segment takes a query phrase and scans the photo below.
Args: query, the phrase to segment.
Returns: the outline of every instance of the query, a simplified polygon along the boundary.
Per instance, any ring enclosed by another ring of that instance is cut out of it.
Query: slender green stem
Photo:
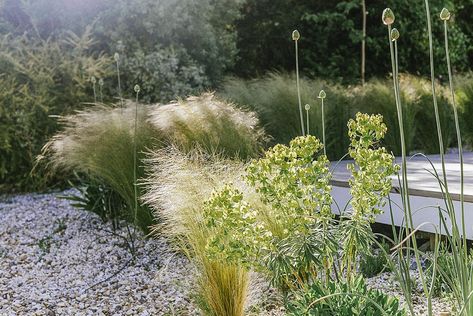
[[[305,136],[305,131],[303,119],[303,115],[301,101],[300,85],[299,72],[299,68],[298,49],[298,42],[299,41],[295,40],[295,45],[296,65],[296,82],[297,88],[298,102],[300,115],[300,119],[302,132],[302,136]]]
[[[397,111],[401,145],[401,162],[402,182],[401,195],[404,211],[404,215],[406,219],[406,234],[410,235],[413,229],[413,225],[412,212],[411,213],[407,175],[407,164],[405,143],[403,121],[403,117],[401,100],[399,90],[398,74],[397,72],[398,66],[396,65],[397,55],[397,50],[391,39],[391,25],[388,25],[388,37],[390,45],[391,62],[393,77],[393,85],[395,96],[395,100]],[[405,293],[406,299],[409,303],[408,305],[411,312],[414,316],[414,310],[413,310],[410,286],[407,286]],[[402,272],[401,274],[403,278],[410,282],[410,273],[408,269],[406,270],[401,268]],[[417,248],[415,236],[411,238],[415,249]],[[410,260],[410,251],[408,250],[405,260]],[[420,261],[416,255],[416,260],[419,267],[421,266]],[[402,252],[400,252],[401,256]]]
[[[95,82],[94,81],[93,84],[93,88],[94,100],[94,104],[97,103],[96,87]]]
[[[436,95],[435,78],[434,58],[433,51],[433,45],[431,21],[429,2],[428,0],[424,0],[425,4],[427,24],[428,29],[429,45],[430,66],[431,74],[431,85],[433,101],[434,110],[436,121],[440,155],[442,167],[443,177],[444,178],[446,194],[448,194],[448,188],[446,172],[445,163],[445,154],[443,140],[441,125]]]
[[[309,110],[306,110],[307,122],[307,135],[310,135],[309,128]]]
[[[465,225],[464,208],[464,165],[462,143],[461,132],[460,130],[458,114],[454,89],[452,72],[450,59],[449,52],[448,33],[448,29],[447,20],[445,20],[444,23],[445,47],[447,64],[449,79],[449,85],[451,94],[452,102],[454,113],[455,124],[457,137],[457,142],[459,159],[460,165],[460,182],[461,186],[460,191],[461,213],[462,230],[463,240],[464,245],[466,245],[466,229]],[[466,246],[465,247],[464,247],[466,252]]]
[[[118,84],[118,91],[120,103],[121,108],[123,109],[123,100],[121,90],[121,80],[120,75],[119,60],[117,60],[116,63],[117,72]]]
[[[463,260],[459,261],[457,265],[460,269],[458,276],[462,278],[461,282],[462,284],[464,305],[471,305],[466,298],[470,295],[470,287],[469,281],[470,275],[466,268],[468,264],[468,254],[466,236],[464,205],[464,166],[461,133],[459,123],[457,107],[454,88],[450,57],[449,54],[448,31],[448,27],[447,20],[444,20],[444,26],[445,48],[449,80],[449,84],[453,106],[457,140],[458,151],[460,166],[460,193],[461,213],[462,239],[461,248],[463,252]],[[467,314],[472,308],[472,306],[467,306],[466,309]],[[460,265],[465,266],[460,268]]]
[[[323,146],[324,154],[326,157],[326,146],[325,129],[325,123],[324,106],[324,98],[321,99],[322,118],[322,130]]]
[[[138,203],[138,198],[137,177],[137,129],[138,113],[138,109],[139,91],[137,91],[136,94],[135,112],[134,129],[133,145],[134,145],[133,153],[133,157],[134,161],[133,163],[134,171],[133,169],[134,189],[134,218],[135,224],[137,223]]]
[[[103,103],[103,89],[102,85],[99,85],[99,90],[101,103]]]

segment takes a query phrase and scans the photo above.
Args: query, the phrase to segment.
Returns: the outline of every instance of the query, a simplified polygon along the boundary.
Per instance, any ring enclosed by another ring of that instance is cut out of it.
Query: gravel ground
[[[367,285],[372,288],[381,290],[385,293],[396,297],[399,299],[401,304],[404,304],[404,297],[399,289],[392,273],[386,272],[378,275],[367,280]],[[427,305],[427,299],[420,293],[422,292],[421,288],[420,277],[416,271],[412,271],[412,277],[417,280],[417,292],[413,297],[414,308],[416,316],[428,316]],[[442,315],[439,313],[444,312],[451,311],[451,305],[448,300],[444,298],[434,297],[432,300],[432,305],[433,315]]]
[[[163,239],[147,239],[138,231],[132,231],[136,253],[135,259],[129,250],[128,231],[124,228],[114,232],[94,214],[73,208],[68,201],[57,196],[77,193],[72,190],[55,194],[28,194],[0,198],[0,315],[163,315],[199,315],[189,298],[194,278],[192,265],[183,257],[171,251],[169,244]],[[285,311],[277,308],[277,298],[269,294],[266,282],[254,277],[251,287],[257,290],[252,295],[253,315],[283,315]],[[403,298],[388,272],[366,280],[369,286],[380,289],[389,294]],[[445,300],[433,299],[434,315],[449,309],[449,304]],[[426,315],[426,302],[421,298],[416,298],[416,315]],[[263,311],[262,305],[273,308],[270,312]]]
[[[73,208],[67,200],[57,198],[57,194],[28,194],[0,199],[0,315],[197,315],[196,311],[189,302],[189,292],[192,268],[186,260],[172,252],[164,240],[156,240],[146,239],[138,232],[135,240],[136,258],[134,262],[123,237],[127,236],[127,230],[123,229],[115,233],[94,214]]]

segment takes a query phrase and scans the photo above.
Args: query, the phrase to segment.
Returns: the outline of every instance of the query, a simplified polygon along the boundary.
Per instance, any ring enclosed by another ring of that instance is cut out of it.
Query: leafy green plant
[[[359,252],[368,251],[373,237],[369,224],[380,211],[379,209],[391,188],[391,175],[398,170],[393,163],[394,157],[383,148],[376,148],[379,141],[383,138],[386,128],[380,115],[359,114],[348,123],[351,142],[350,154],[355,160],[356,166],[350,166],[353,176],[350,182],[352,195],[351,210],[342,217],[338,226],[333,225],[331,189],[329,185],[330,176],[327,157],[319,154],[323,146],[318,139],[313,136],[297,137],[287,146],[279,144],[268,150],[263,157],[250,163],[247,168],[247,182],[254,190],[262,204],[254,205],[244,200],[243,192],[228,185],[215,192],[205,204],[204,216],[208,225],[216,230],[217,234],[210,241],[211,253],[217,253],[232,262],[253,266],[267,272],[275,285],[286,292],[303,287],[322,277],[328,281],[332,278],[330,272],[335,261],[342,260],[343,265],[336,274],[345,277],[350,282],[357,267],[356,259]],[[341,259],[337,251],[336,238],[342,238]]]
[[[81,35],[67,33],[56,39],[43,39],[25,36],[15,37],[8,35],[0,36],[0,82],[0,121],[2,126],[0,134],[0,187],[0,191],[35,190],[42,190],[65,182],[66,174],[52,174],[46,170],[38,168],[33,171],[35,156],[39,154],[43,145],[58,129],[58,124],[53,116],[69,114],[74,109],[81,107],[81,102],[92,101],[87,88],[90,75],[101,77],[107,74],[108,56],[90,51],[95,44],[90,27]]]
[[[295,297],[287,303],[286,307],[288,311],[288,315],[310,315],[327,316],[331,315],[350,316],[370,316],[379,315],[400,316],[407,315],[400,305],[397,298],[387,295],[380,291],[369,289],[366,285],[361,275],[351,283],[331,281],[327,284],[318,281],[297,293]]]
[[[372,249],[368,252],[364,252],[360,254],[360,260],[359,267],[360,271],[364,277],[369,278],[375,276],[384,271],[388,273],[391,269],[389,265],[388,266],[388,261],[386,257],[386,253],[389,253],[389,245],[386,243],[381,243],[382,249],[384,250],[378,249]]]
[[[75,182],[70,184],[79,191],[79,195],[72,195],[64,196],[63,198],[71,201],[71,205],[78,208],[95,213],[104,221],[111,221],[114,228],[118,228],[118,221],[121,217],[121,210],[125,209],[126,205],[122,197],[115,191],[101,181],[85,176],[80,177],[76,176],[80,178]]]

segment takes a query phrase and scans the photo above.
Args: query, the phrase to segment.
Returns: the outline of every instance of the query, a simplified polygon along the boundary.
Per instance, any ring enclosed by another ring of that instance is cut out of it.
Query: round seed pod
[[[96,79],[95,76],[92,76],[90,79],[91,83],[94,84],[96,83]]]
[[[298,41],[300,38],[300,34],[298,30],[294,30],[292,33],[292,38],[294,41]]]
[[[390,8],[385,8],[382,14],[382,20],[385,25],[391,25],[393,24],[395,20],[395,16],[393,12]]]
[[[104,81],[101,77],[98,82],[99,85],[102,86],[104,85]]]
[[[400,36],[400,35],[399,31],[395,28],[393,28],[391,32],[391,39],[393,42],[397,40]]]
[[[114,59],[117,63],[118,62],[120,58],[119,53],[115,53],[114,55]]]
[[[324,90],[320,90],[318,97],[318,98],[322,99],[326,98],[326,94]]]
[[[134,91],[137,93],[141,92],[140,91],[140,87],[138,84],[134,86]]]
[[[440,14],[440,19],[444,21],[446,21],[450,19],[451,15],[451,14],[448,9],[444,8],[443,8]]]
[[[310,105],[308,104],[305,105],[305,110],[308,111],[310,110]]]

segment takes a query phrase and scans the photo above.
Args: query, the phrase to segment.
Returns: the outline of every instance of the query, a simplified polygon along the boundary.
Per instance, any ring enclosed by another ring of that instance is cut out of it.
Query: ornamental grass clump
[[[135,192],[135,180],[144,177],[143,159],[147,150],[160,145],[162,140],[158,131],[148,121],[150,107],[128,102],[124,108],[120,108],[98,105],[72,115],[61,118],[60,122],[63,126],[63,130],[52,138],[43,148],[43,155],[56,170],[70,170],[84,175],[109,187],[119,195],[126,206],[121,212],[120,217],[136,224],[145,231],[154,222],[151,212],[147,206],[136,204],[136,200],[141,194],[141,187],[137,187],[138,193]],[[135,171],[135,161],[137,162]]]
[[[189,151],[197,145],[202,149],[208,152],[220,152],[228,157],[246,159],[257,156],[262,151],[262,145],[266,140],[263,130],[259,126],[259,121],[254,113],[242,110],[229,103],[223,102],[209,92],[198,97],[192,97],[172,103],[154,108],[150,113],[150,122],[165,138],[185,152]]]
[[[201,149],[196,149],[186,154],[174,147],[169,147],[152,152],[147,162],[149,170],[149,175],[146,182],[147,192],[144,196],[144,201],[152,207],[159,222],[155,227],[154,233],[169,238],[180,252],[184,252],[195,266],[197,282],[194,289],[195,302],[203,314],[215,316],[219,315],[242,316],[247,296],[249,275],[247,269],[235,262],[229,264],[218,252],[213,251],[211,242],[219,231],[207,223],[205,214],[211,206],[206,201],[214,190],[220,190],[226,182],[232,182],[236,185],[242,184],[241,179],[244,172],[244,164],[238,161],[226,159],[220,155],[207,153]],[[222,236],[218,235],[219,240],[223,241]]]

